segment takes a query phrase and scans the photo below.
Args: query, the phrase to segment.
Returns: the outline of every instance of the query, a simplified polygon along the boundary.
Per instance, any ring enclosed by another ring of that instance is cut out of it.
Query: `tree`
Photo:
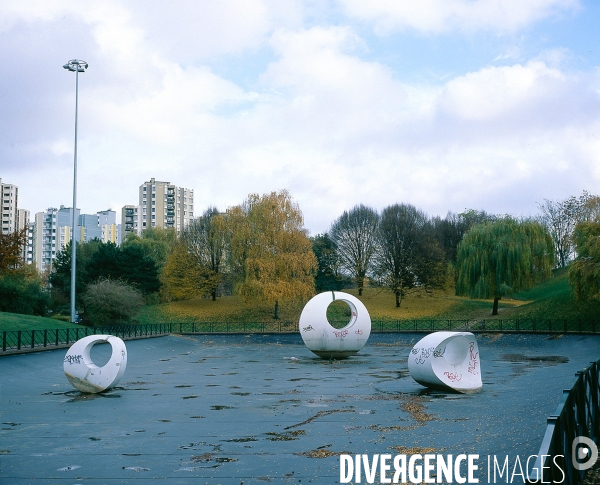
[[[142,232],[141,236],[130,232],[121,247],[124,248],[131,246],[138,246],[142,248],[145,255],[150,257],[154,262],[159,272],[161,271],[169,255],[173,250],[178,240],[176,230],[171,228],[164,229],[160,228],[149,227]]]
[[[135,246],[120,247],[117,255],[120,272],[117,272],[115,276],[123,281],[139,290],[143,295],[150,295],[159,291],[161,284],[159,278],[157,265],[154,258],[147,254],[143,247]]]
[[[144,304],[144,300],[141,292],[121,281],[102,278],[96,282],[89,285],[82,297],[85,309],[85,318],[94,325],[99,325],[103,326],[111,324],[117,324],[128,323],[137,313]]]
[[[334,243],[328,234],[320,234],[311,239],[313,251],[317,260],[318,268],[315,277],[315,289],[317,293],[328,291],[338,291],[342,289],[344,285],[344,278],[340,273],[340,259],[337,253],[336,248]]]
[[[435,236],[440,246],[444,251],[446,260],[454,266],[456,263],[456,258],[457,248],[464,235],[473,225],[485,222],[491,222],[497,219],[497,216],[489,214],[482,210],[469,209],[459,214],[449,212],[444,219],[437,217],[431,218],[431,223],[434,229]]]
[[[20,271],[23,267],[23,250],[27,243],[27,229],[23,228],[22,230],[6,234],[0,233],[0,276]]]
[[[160,281],[158,277],[158,270],[154,261],[146,252],[142,246],[134,244],[120,247],[111,242],[104,243],[97,239],[82,243],[77,243],[77,270],[76,274],[77,304],[81,304],[81,297],[85,292],[89,284],[95,283],[102,278],[123,281],[138,288],[145,296],[157,292],[160,288]],[[50,278],[53,288],[58,289],[65,295],[70,295],[71,259],[70,242],[57,255]]]
[[[431,222],[436,240],[444,252],[446,260],[452,264],[456,264],[456,254],[458,245],[467,230],[467,222],[459,215],[449,212],[444,219],[437,217],[432,217]]]
[[[317,268],[317,262],[303,224],[302,213],[287,190],[263,195],[250,194],[243,204],[231,212],[232,218],[230,228],[233,228],[231,243],[233,258],[237,266],[243,266],[243,277],[237,289],[246,299],[257,299],[274,303],[274,319],[279,318],[279,302],[286,300],[306,300],[314,294],[314,273]]]
[[[111,242],[100,244],[97,249],[88,260],[85,267],[87,279],[86,284],[94,283],[102,279],[120,280],[135,287],[145,295],[149,295],[156,292],[160,289],[160,281],[158,277],[158,269],[154,260],[144,249],[141,245],[131,244],[120,248]]]
[[[418,287],[431,288],[442,287],[445,281],[446,269],[444,262],[444,253],[434,237],[433,228],[425,214],[411,205],[401,204],[395,204],[384,209],[381,215],[377,232],[378,248],[375,259],[375,273],[380,284],[394,293],[397,309],[408,291]]]
[[[43,282],[34,266],[24,265],[23,250],[27,242],[27,230],[23,229],[9,234],[0,234],[0,311],[39,315],[45,315],[49,304],[49,297],[43,288]]]
[[[219,286],[223,280],[223,274],[225,267],[225,261],[227,234],[225,219],[215,208],[211,207],[182,232],[179,243],[169,257],[165,266],[162,278],[166,285],[168,294],[177,299],[195,298],[208,293],[215,302]]]
[[[57,254],[52,266],[52,272],[49,276],[49,280],[52,286],[53,293],[58,292],[68,301],[70,297],[71,277],[71,242],[69,241]],[[94,239],[88,242],[77,242],[76,266],[76,302],[79,306],[81,302],[81,296],[90,280],[87,270],[87,264],[90,259],[103,243],[98,239]]]
[[[43,316],[46,316],[49,302],[49,296],[42,286],[42,281],[35,267],[29,266],[25,266],[18,271],[11,271],[5,274],[0,277],[0,311]]]
[[[182,234],[181,240],[188,250],[200,270],[203,291],[211,295],[212,300],[216,301],[217,290],[223,279],[224,262],[226,250],[227,235],[225,219],[215,207],[209,207],[200,218],[194,221]]]
[[[333,224],[329,233],[336,246],[343,268],[355,279],[359,295],[362,295],[365,279],[371,267],[376,245],[376,234],[379,218],[376,211],[361,204],[352,208],[349,212],[345,211]]]
[[[573,231],[578,223],[588,219],[593,212],[594,203],[593,202],[597,197],[591,195],[584,191],[582,195],[578,197],[573,196],[561,201],[553,201],[545,199],[545,202],[539,206],[542,214],[540,218],[542,223],[546,226],[553,240],[558,261],[557,262],[558,267],[566,267],[574,257],[573,246]]]
[[[569,267],[569,281],[574,291],[576,299],[582,301],[596,300],[600,299],[600,218],[595,222],[583,222],[577,225],[574,232],[574,241],[577,254],[577,258],[573,261]]]
[[[474,298],[494,298],[492,315],[498,315],[498,303],[502,296],[533,287],[549,277],[554,263],[554,247],[552,239],[546,228],[539,223],[530,220],[518,221],[507,216],[496,221],[476,225],[471,228],[460,243],[458,250],[458,276],[456,290],[456,295],[464,295]]]
[[[184,243],[178,243],[168,258],[161,274],[161,280],[169,297],[178,300],[192,299],[203,296],[205,294],[203,277],[201,268]]]

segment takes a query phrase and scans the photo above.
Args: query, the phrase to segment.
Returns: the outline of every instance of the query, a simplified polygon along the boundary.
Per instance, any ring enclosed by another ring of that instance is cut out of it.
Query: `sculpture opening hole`
[[[450,339],[446,345],[446,348],[444,354],[444,358],[449,365],[456,366],[462,364],[466,360],[469,347],[469,341],[465,337],[461,336],[457,336]]]
[[[107,364],[110,359],[112,355],[112,345],[107,342],[99,342],[93,345],[90,350],[90,357],[94,365],[98,367],[102,367]]]
[[[342,300],[336,300],[329,304],[326,314],[329,324],[336,329],[341,329],[347,326],[350,322],[352,318],[352,310],[349,304]]]

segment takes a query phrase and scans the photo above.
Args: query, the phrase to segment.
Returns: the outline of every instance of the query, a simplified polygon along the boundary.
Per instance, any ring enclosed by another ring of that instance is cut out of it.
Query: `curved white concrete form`
[[[114,387],[119,381],[125,372],[127,361],[127,352],[125,344],[120,338],[110,335],[92,335],[79,340],[70,347],[64,359],[63,369],[68,380],[79,391],[87,393],[98,393]],[[110,360],[102,367],[95,366],[90,357],[91,347],[100,342],[107,342],[111,344],[112,352]]]
[[[366,343],[370,335],[371,327],[371,320],[367,309],[359,299],[347,293],[330,291],[318,294],[306,304],[301,314],[299,322],[300,332],[305,345],[314,353],[320,357],[327,359],[339,359],[348,357],[358,352]],[[337,299],[347,304],[351,312],[351,318],[347,325],[340,329],[333,328],[327,319],[327,309],[330,304]]]
[[[482,386],[479,351],[475,336],[469,332],[435,332],[421,339],[412,349],[408,359],[408,366],[411,377],[423,386],[445,389],[449,388],[461,392],[474,392],[480,390]]]

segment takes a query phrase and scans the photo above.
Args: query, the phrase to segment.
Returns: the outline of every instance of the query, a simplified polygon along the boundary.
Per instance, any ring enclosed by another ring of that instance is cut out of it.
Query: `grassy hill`
[[[530,290],[513,295],[500,301],[499,316],[491,317],[492,300],[475,300],[455,296],[452,290],[428,292],[420,291],[412,293],[403,300],[400,308],[396,308],[393,294],[385,290],[374,288],[366,288],[360,299],[368,309],[373,321],[419,320],[446,319],[450,320],[543,319],[591,320],[600,318],[600,302],[581,303],[575,300],[568,282],[566,270],[557,270],[548,281]],[[206,298],[166,303],[144,307],[135,319],[140,323],[230,322],[273,322],[273,306],[269,304],[247,303],[237,296],[219,297],[216,301]],[[75,325],[53,319],[0,312],[0,330],[15,330],[76,327]],[[284,321],[298,321],[303,303],[281,303],[280,308],[280,318]],[[328,311],[328,318],[335,327],[343,327],[348,320],[347,307],[331,305]],[[356,290],[350,289],[345,291],[358,297]]]
[[[500,301],[499,316],[491,317],[492,300],[475,300],[455,296],[452,290],[429,292],[420,291],[412,293],[402,301],[400,308],[396,308],[393,294],[385,290],[367,287],[360,298],[365,305],[374,321],[430,319],[450,319],[454,320],[475,319],[507,319],[528,318],[551,319],[595,319],[600,315],[600,302],[581,303],[575,300],[568,282],[566,270],[557,270],[548,281],[530,290],[513,295]],[[171,322],[264,322],[271,321],[273,316],[273,306],[265,304],[244,303],[242,299],[236,296],[218,298],[216,302],[209,299],[199,299],[175,302],[145,307],[137,318],[142,323]],[[280,305],[280,319],[285,320],[297,321],[303,308],[303,304],[289,304],[285,303]],[[350,289],[345,291],[358,297],[357,290]],[[343,319],[343,315],[334,313],[333,317]]]

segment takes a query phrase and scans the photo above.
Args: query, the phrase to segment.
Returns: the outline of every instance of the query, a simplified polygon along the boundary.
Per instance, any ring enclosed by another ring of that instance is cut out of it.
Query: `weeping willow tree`
[[[540,283],[549,277],[555,261],[554,246],[552,239],[545,227],[538,223],[530,220],[518,221],[508,216],[498,220],[473,226],[459,244],[457,258],[457,270],[458,276],[455,294],[480,299],[494,299],[492,315],[498,315],[498,303],[502,296],[530,288]]]
[[[574,232],[574,237],[575,245],[578,256],[569,267],[569,281],[574,291],[576,299],[581,301],[600,300],[600,217],[597,217],[598,222],[582,222],[577,225]]]
[[[228,215],[231,234],[230,241],[230,257],[232,266],[238,273],[239,282],[236,288],[246,301],[259,300],[274,303],[274,318],[279,319],[279,305],[281,301],[305,301],[314,295],[314,275],[318,267],[317,261],[312,249],[312,245],[303,226],[303,218],[299,207],[286,190],[262,195],[250,194],[243,205],[229,210]]]

